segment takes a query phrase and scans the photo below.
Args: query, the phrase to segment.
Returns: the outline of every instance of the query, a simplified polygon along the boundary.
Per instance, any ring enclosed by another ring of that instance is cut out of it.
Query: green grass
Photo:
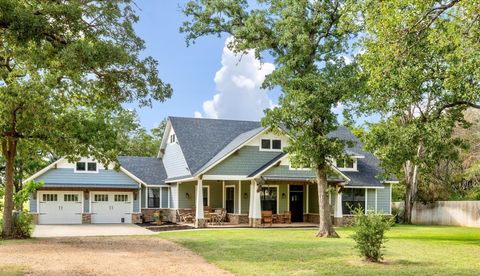
[[[5,276],[10,276],[23,275],[27,274],[28,270],[26,267],[15,265],[8,265],[4,266],[0,265],[0,275]]]
[[[480,228],[443,227],[439,226],[395,226],[388,233],[388,240],[385,251],[384,262],[379,264],[363,262],[355,250],[353,241],[349,236],[353,233],[351,228],[338,228],[341,239],[321,239],[315,237],[316,230],[296,229],[235,229],[171,232],[160,233],[159,236],[179,243],[201,255],[208,261],[224,269],[240,275],[287,274],[312,274],[333,275],[344,274],[353,275],[380,274],[411,275],[418,274],[453,275],[478,275],[480,271]]]

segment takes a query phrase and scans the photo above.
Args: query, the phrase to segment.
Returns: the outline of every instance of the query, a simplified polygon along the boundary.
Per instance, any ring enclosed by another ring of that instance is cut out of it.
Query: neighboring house
[[[35,214],[39,224],[121,223],[135,223],[140,221],[140,216],[151,220],[152,212],[161,209],[165,220],[176,221],[176,210],[196,208],[196,226],[204,227],[203,207],[226,208],[230,222],[248,223],[252,226],[258,226],[262,210],[270,210],[274,213],[291,212],[293,222],[318,222],[318,194],[314,171],[306,168],[294,168],[290,165],[289,156],[281,150],[289,143],[286,135],[277,135],[260,126],[259,122],[227,120],[169,117],[157,158],[143,157],[119,157],[120,169],[115,171],[112,165],[106,168],[93,159],[83,158],[73,165],[65,159],[58,160],[26,180],[44,181],[44,185],[30,197],[30,212]],[[368,211],[385,214],[391,214],[391,184],[397,182],[379,179],[378,160],[371,154],[362,150],[360,142],[347,128],[342,127],[329,135],[356,142],[353,147],[345,150],[351,158],[333,161],[329,182],[333,188],[328,196],[337,224],[351,212],[349,206],[361,206]]]

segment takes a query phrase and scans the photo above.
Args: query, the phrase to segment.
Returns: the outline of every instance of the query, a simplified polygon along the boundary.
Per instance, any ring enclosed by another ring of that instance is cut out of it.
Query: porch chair
[[[188,213],[184,213],[180,212],[177,208],[176,214],[177,212],[177,217],[179,218],[180,222],[185,223],[192,223],[194,220],[194,216]]]
[[[271,227],[273,222],[273,218],[272,211],[262,211],[261,214],[261,221],[262,225],[270,224],[270,228]]]
[[[284,212],[283,217],[283,223],[286,223],[291,224],[291,211],[287,212]]]

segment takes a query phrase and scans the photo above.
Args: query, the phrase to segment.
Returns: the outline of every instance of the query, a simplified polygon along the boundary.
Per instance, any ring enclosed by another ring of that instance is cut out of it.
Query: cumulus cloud
[[[254,55],[253,51],[247,53],[241,56],[234,53],[228,49],[227,45],[232,38],[228,38],[224,47],[221,61],[222,67],[216,73],[214,80],[216,87],[216,93],[212,99],[208,100],[203,103],[203,114],[196,110],[195,117],[219,118],[224,119],[257,120],[263,117],[263,110],[274,106],[272,102],[269,98],[265,90],[260,89],[266,75],[270,74],[275,68],[273,64],[269,63],[261,63]]]

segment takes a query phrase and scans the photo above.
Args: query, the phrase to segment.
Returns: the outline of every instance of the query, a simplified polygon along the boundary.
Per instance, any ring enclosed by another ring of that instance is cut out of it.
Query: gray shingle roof
[[[195,175],[203,166],[216,157],[219,152],[224,150],[233,140],[244,133],[252,131],[261,127],[259,122],[215,119],[205,119],[177,117],[169,117],[179,143],[181,147],[187,163],[192,175]],[[228,153],[225,149],[225,154]],[[216,158],[221,158],[222,156]]]
[[[162,160],[160,158],[148,157],[124,156],[119,156],[118,159],[122,167],[146,183],[153,185],[157,185],[164,184],[164,180],[168,177],[167,176]]]

